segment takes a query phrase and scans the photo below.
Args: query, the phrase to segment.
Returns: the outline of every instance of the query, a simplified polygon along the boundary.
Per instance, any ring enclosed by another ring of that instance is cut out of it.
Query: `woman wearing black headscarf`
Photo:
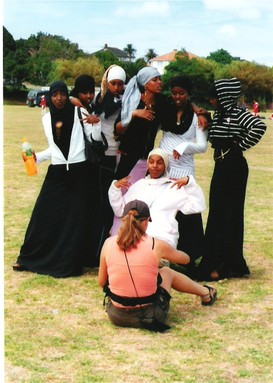
[[[91,168],[86,161],[85,152],[85,145],[82,126],[78,117],[76,108],[69,101],[67,86],[62,81],[56,81],[51,86],[49,91],[50,99],[49,112],[43,118],[44,129],[49,145],[48,149],[36,154],[37,164],[50,158],[51,162],[41,190],[35,205],[17,261],[13,266],[14,271],[21,271],[26,270],[59,278],[81,275],[83,265],[89,260],[89,266],[97,266],[98,262],[96,256],[99,249],[99,245],[101,227],[99,220],[99,205],[97,188],[96,175],[96,169]],[[92,125],[85,125],[84,131],[87,136],[92,132]]]

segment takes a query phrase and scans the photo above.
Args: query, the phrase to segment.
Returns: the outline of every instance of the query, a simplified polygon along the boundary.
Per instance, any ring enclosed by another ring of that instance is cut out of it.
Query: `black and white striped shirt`
[[[242,150],[247,150],[259,142],[266,129],[266,125],[258,118],[252,115],[250,112],[243,110],[237,106],[237,99],[241,92],[241,86],[239,81],[235,78],[230,79],[216,80],[215,83],[215,87],[217,94],[219,106],[214,115],[212,124],[210,128],[208,137],[213,147],[216,147],[225,141],[237,141]]]

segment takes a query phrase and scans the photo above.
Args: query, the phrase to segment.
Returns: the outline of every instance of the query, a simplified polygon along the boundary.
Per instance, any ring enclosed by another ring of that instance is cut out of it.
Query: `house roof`
[[[95,54],[99,52],[109,51],[115,55],[116,56],[120,58],[129,58],[128,54],[124,51],[118,48],[113,47],[109,47],[106,43],[102,49],[92,53]]]
[[[170,52],[160,56],[158,56],[150,60],[149,62],[156,61],[170,61],[170,62],[175,60],[175,56],[178,52],[177,48],[176,50],[175,48],[174,50]],[[185,52],[187,53],[189,58],[191,59],[194,58],[198,58],[198,56],[193,54],[190,52]]]

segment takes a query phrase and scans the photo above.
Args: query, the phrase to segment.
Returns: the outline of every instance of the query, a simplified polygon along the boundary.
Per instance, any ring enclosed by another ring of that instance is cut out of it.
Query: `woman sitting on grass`
[[[98,280],[99,286],[104,287],[109,299],[107,306],[107,313],[112,323],[118,326],[126,327],[145,328],[155,331],[164,331],[171,328],[164,323],[168,314],[171,289],[200,296],[203,306],[209,306],[213,304],[218,292],[212,287],[198,284],[186,276],[167,267],[158,268],[161,258],[165,258],[171,262],[185,264],[189,262],[189,258],[187,254],[175,249],[166,242],[146,235],[146,230],[151,219],[148,205],[144,201],[135,200],[125,204],[123,215],[123,223],[117,236],[109,237],[105,242],[101,252]]]
[[[117,234],[117,229],[120,223],[117,218],[122,216],[124,207],[127,202],[136,199],[142,199],[149,207],[153,216],[153,222],[150,223],[146,232],[150,235],[165,241],[176,249],[179,237],[178,223],[176,219],[177,212],[181,211],[184,215],[200,213],[206,208],[204,194],[192,175],[187,176],[176,180],[170,179],[168,174],[169,166],[169,158],[167,153],[159,147],[149,152],[147,161],[148,175],[133,184],[130,181],[130,176],[118,180],[114,180],[109,190],[109,200],[115,214],[115,221],[111,233],[113,235]],[[127,190],[124,195],[123,190]]]

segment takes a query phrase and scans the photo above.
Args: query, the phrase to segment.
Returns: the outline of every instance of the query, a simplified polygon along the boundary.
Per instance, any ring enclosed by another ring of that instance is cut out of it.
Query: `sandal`
[[[217,297],[217,290],[214,288],[207,285],[204,285],[204,287],[206,287],[209,291],[209,293],[202,296],[201,298],[208,296],[210,297],[210,300],[208,301],[203,301],[202,299],[202,305],[205,306],[209,306],[213,305]]]

